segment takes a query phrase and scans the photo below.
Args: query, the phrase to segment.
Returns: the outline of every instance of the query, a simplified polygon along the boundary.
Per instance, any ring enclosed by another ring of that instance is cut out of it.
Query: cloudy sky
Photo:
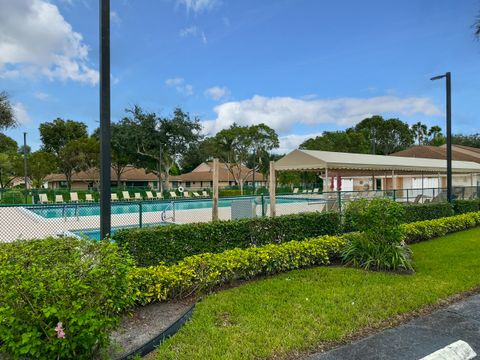
[[[480,43],[474,39],[472,25],[480,10],[479,0],[364,0],[315,1],[311,0],[112,0],[111,20],[112,72],[112,122],[124,116],[124,109],[136,104],[162,115],[169,115],[177,105],[202,119],[205,133],[211,134],[236,122],[240,124],[267,123],[281,135],[281,152],[294,148],[306,138],[326,130],[343,129],[373,114],[397,117],[409,123],[419,121],[444,126],[444,83],[429,81],[430,76],[452,71],[454,96],[453,102],[454,132],[480,132],[476,124],[480,103]],[[87,122],[90,132],[98,125],[98,0],[0,0],[0,89],[9,92],[21,126],[7,133],[20,142],[23,132],[27,130],[30,143],[36,149],[39,145],[38,124],[59,117]]]

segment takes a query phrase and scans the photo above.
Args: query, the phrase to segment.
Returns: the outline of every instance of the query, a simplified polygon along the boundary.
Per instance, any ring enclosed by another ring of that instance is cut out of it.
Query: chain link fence
[[[82,194],[71,192],[66,197],[64,193],[21,193],[23,202],[5,204],[6,198],[4,192],[0,206],[0,243],[23,239],[43,238],[49,236],[84,236],[94,239],[100,239],[100,209],[97,196],[86,192]],[[167,200],[162,194],[147,190],[143,192],[122,190],[112,193],[112,232],[125,227],[140,227],[212,221],[212,200],[209,193],[172,192]],[[427,188],[421,189],[381,190],[373,191],[348,191],[323,193],[319,191],[302,191],[276,196],[276,215],[283,215],[317,211],[343,211],[350,202],[363,198],[372,199],[378,197],[388,197],[400,203],[419,204],[447,201],[446,189]],[[266,216],[270,216],[270,199],[268,194],[253,196],[220,197],[218,212],[220,220],[239,219]],[[478,199],[480,194],[480,187],[454,187],[453,192],[454,199]]]

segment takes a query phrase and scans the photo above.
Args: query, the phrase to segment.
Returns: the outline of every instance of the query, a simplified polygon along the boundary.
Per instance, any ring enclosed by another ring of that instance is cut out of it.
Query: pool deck
[[[13,206],[11,207],[0,207],[0,242],[10,242],[19,239],[27,239],[44,238],[50,236],[61,236],[71,231],[99,229],[100,225],[100,219],[98,215],[92,216],[76,216],[60,218],[45,218],[21,206]],[[174,220],[172,211],[167,211],[167,220],[162,222],[161,211],[149,212],[142,212],[142,224],[174,223],[179,224],[202,222],[208,222],[212,220],[212,208],[201,208],[200,209],[176,210]],[[276,215],[281,215],[324,210],[325,205],[312,197],[312,202],[295,202],[276,205]],[[139,226],[140,217],[138,213],[129,213],[127,214],[114,214],[111,218],[112,227]],[[219,207],[219,220],[231,220],[231,207]],[[257,216],[261,216],[261,206],[256,207]],[[268,204],[265,210],[268,216],[270,210]]]

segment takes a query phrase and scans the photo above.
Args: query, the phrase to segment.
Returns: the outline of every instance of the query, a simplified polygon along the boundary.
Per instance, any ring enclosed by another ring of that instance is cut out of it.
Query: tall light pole
[[[446,79],[446,117],[447,139],[447,198],[450,203],[452,200],[452,157],[452,147],[451,124],[451,72],[447,72],[443,75],[436,76],[431,78],[432,81],[437,80],[444,78]]]
[[[110,146],[111,144],[110,134],[110,59],[110,0],[101,0],[100,3],[100,96],[100,191],[100,234],[102,239],[111,235],[111,152]]]
[[[28,195],[28,191],[27,170],[27,143],[26,139],[27,133],[25,132],[23,133],[24,143],[23,147],[24,165],[24,175],[25,191],[26,195]]]

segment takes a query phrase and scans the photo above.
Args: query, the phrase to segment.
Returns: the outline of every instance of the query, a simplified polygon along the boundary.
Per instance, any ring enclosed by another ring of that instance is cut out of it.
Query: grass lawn
[[[418,244],[412,246],[416,275],[397,275],[338,267],[322,267],[293,271],[253,282],[208,296],[198,304],[192,318],[176,335],[165,342],[156,352],[156,359],[250,359],[287,357],[299,352],[306,352],[332,341],[340,341],[350,334],[364,327],[373,326],[383,320],[436,303],[442,298],[480,286],[480,227]]]

